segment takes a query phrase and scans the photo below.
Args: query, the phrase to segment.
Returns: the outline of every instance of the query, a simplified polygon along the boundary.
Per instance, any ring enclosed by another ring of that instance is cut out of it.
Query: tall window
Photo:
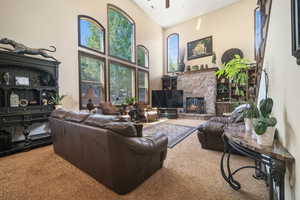
[[[80,15],[79,17],[78,15],[79,35],[79,44],[81,47],[96,51],[104,54],[105,52],[105,30],[103,26],[93,18],[86,16]]]
[[[148,103],[149,97],[149,84],[148,73],[144,71],[138,71],[138,101]]]
[[[94,105],[99,105],[100,101],[104,101],[105,99],[105,64],[105,60],[100,57],[94,56],[81,52],[79,52],[79,64],[80,80],[79,84],[80,90],[80,107],[81,109],[86,108],[87,103],[91,100]]]
[[[180,69],[178,69],[179,55],[179,35],[175,33],[170,35],[169,35],[167,39],[167,72],[176,72]]]
[[[109,41],[109,55],[121,59],[134,63],[135,61],[135,24],[133,20],[124,12],[117,8],[111,5],[109,5],[108,10],[108,25],[109,37],[108,35]]]
[[[125,103],[126,98],[131,97],[135,97],[135,72],[134,68],[128,67],[122,64],[114,62],[110,62],[109,65],[109,70],[110,70],[109,74],[110,96],[110,101],[114,104],[121,104]]]
[[[140,66],[148,68],[149,66],[149,53],[147,48],[141,45],[138,45],[137,48],[137,64]]]

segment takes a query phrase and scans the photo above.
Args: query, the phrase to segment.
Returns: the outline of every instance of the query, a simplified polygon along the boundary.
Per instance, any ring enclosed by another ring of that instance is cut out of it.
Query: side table
[[[241,188],[241,184],[236,180],[234,179],[234,175],[243,169],[248,169],[250,168],[255,170],[253,177],[259,180],[265,180],[266,184],[269,188],[270,200],[284,200],[284,189],[285,185],[284,182],[286,169],[287,165],[293,164],[294,160],[293,156],[287,151],[276,138],[272,147],[265,147],[258,145],[256,141],[249,137],[245,137],[246,133],[230,132],[230,129],[224,131],[223,137],[224,143],[224,152],[222,156],[220,165],[221,173],[224,179],[234,190],[238,190]],[[250,158],[256,163],[252,166],[243,166],[233,171],[230,166],[230,156],[232,151],[236,151],[241,154]],[[225,160],[226,160],[226,164],[224,165]]]

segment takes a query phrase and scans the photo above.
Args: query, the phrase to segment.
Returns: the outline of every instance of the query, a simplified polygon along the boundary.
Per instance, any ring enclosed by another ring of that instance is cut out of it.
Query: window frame
[[[150,57],[148,48],[143,45],[139,44],[141,45],[137,45],[136,50],[136,60],[137,66],[147,68],[145,69],[149,69],[150,65]],[[143,66],[138,64],[138,54],[137,56],[138,52],[137,54],[138,48],[142,48],[144,49],[146,53],[146,57],[148,66]]]
[[[103,55],[106,55],[106,30],[102,24],[92,17],[85,15],[78,15],[77,19],[78,21],[78,46],[85,49],[90,50],[94,52],[99,53]],[[97,50],[83,45],[82,43],[81,45],[81,27],[80,22],[81,18],[86,18],[92,21],[98,25],[103,29],[103,43],[104,45],[103,52]]]
[[[106,102],[107,96],[107,79],[106,74],[107,70],[106,63],[106,59],[104,57],[92,54],[82,51],[79,50],[78,53],[78,68],[79,84],[79,106],[80,110],[87,109],[87,108],[82,105],[82,93],[81,86],[82,82],[81,75],[81,56],[83,56],[102,61],[104,65],[103,69],[104,71],[104,99]]]
[[[135,82],[133,89],[134,87],[134,94],[133,92],[134,96],[132,97],[137,97],[138,93],[137,95],[137,68],[133,66],[126,64],[122,62],[117,61],[110,59],[108,59],[108,65],[107,69],[108,73],[107,72],[108,78],[107,86],[108,88],[108,101],[112,103],[111,98],[111,87],[110,89],[111,84],[110,83],[111,79],[110,74],[111,68],[111,64],[116,64],[122,66],[120,67],[125,67],[131,69],[133,71],[134,79],[134,84]],[[117,106],[121,104],[114,104],[112,105],[117,105]]]
[[[139,98],[139,72],[143,72],[147,74],[146,77],[147,75],[148,85],[148,95],[147,102],[144,103],[148,105],[150,104],[150,94],[151,96],[150,87],[150,75],[149,71],[142,69],[138,69],[137,72],[137,76],[136,74],[137,80],[137,85],[136,83],[137,87],[137,90],[136,88],[137,92],[137,97],[138,101],[140,101]]]
[[[167,51],[167,60],[166,58],[167,62],[167,73],[175,73],[179,71],[170,72],[169,69],[169,38],[174,35],[177,35],[178,39],[178,57],[177,62],[179,65],[180,55],[180,45],[179,47],[180,43],[180,38],[179,33],[171,33],[173,34],[169,34],[167,37],[167,42],[166,40],[167,44],[166,43],[167,49],[166,47]]]
[[[113,58],[126,62],[133,64],[136,64],[136,58],[137,60],[136,51],[136,24],[134,20],[130,16],[130,15],[125,12],[125,11],[118,7],[112,4],[107,4],[107,27],[108,37],[107,41],[108,49],[108,56],[112,58]],[[118,12],[128,19],[128,21],[130,21],[132,23],[134,31],[133,29],[133,34],[134,32],[133,40],[133,45],[132,49],[133,53],[132,58],[130,61],[123,58],[118,57],[110,54],[110,41],[109,37],[110,33],[109,26],[109,9],[113,9],[117,12]]]

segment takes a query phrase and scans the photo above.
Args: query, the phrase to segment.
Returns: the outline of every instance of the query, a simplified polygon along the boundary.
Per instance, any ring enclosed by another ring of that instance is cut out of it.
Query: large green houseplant
[[[251,62],[250,61],[250,60],[242,58],[238,55],[235,55],[233,59],[227,63],[221,68],[216,72],[217,77],[219,78],[224,77],[228,79],[233,83],[236,84],[236,88],[235,93],[236,95],[243,96],[245,95],[243,91],[244,90],[240,90],[240,87],[246,85],[248,81],[248,75],[247,71],[249,70]]]

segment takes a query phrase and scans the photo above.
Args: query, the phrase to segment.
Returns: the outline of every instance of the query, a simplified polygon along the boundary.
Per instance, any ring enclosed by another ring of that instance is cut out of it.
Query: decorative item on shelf
[[[10,77],[9,72],[4,72],[2,75],[2,82],[1,80],[2,84],[6,85],[10,85],[9,84]]]
[[[207,63],[206,65],[205,63],[205,69],[208,69],[209,68]]]
[[[53,46],[49,46],[53,49],[51,50],[43,48],[30,48],[22,44],[10,39],[6,38],[2,38],[1,40],[0,38],[0,44],[9,45],[14,49],[4,48],[6,47],[0,47],[0,48],[8,51],[11,52],[24,55],[24,54],[33,55],[40,55],[46,58],[49,58],[54,60],[57,61],[57,59],[52,56],[48,55],[47,51],[48,52],[56,52],[56,48]]]
[[[57,92],[55,95],[50,97],[49,104],[50,104],[54,105],[55,109],[61,108],[62,106],[62,100],[67,96],[65,95],[60,96]]]
[[[191,66],[189,64],[187,67],[187,71],[191,71]]]
[[[244,54],[243,53],[240,49],[236,48],[232,48],[230,49],[225,51],[223,55],[222,56],[221,61],[223,65],[225,65],[233,59],[237,57],[235,56],[238,55],[241,57],[239,58],[244,58]]]
[[[205,69],[204,68],[204,64],[201,64],[200,69],[201,70]]]
[[[184,72],[185,70],[185,65],[184,61],[185,57],[185,49],[182,49],[180,55],[180,60],[178,66],[178,71],[180,72]]]
[[[24,99],[21,99],[19,104],[20,104],[21,107],[25,107],[28,106],[29,103],[28,100]]]
[[[212,62],[211,60],[212,64],[216,65],[216,61],[217,57],[216,59],[216,54],[217,53],[213,52],[212,57]]]
[[[190,60],[199,58],[209,56],[211,56],[213,52],[212,37],[213,36],[210,36],[208,37],[190,42],[187,44],[188,54],[188,60]]]
[[[16,76],[15,79],[15,85],[18,86],[29,86],[29,78],[27,77],[20,77]]]
[[[43,100],[42,98],[42,105],[46,106],[47,104],[48,106],[48,100],[44,98]]]
[[[92,99],[88,99],[87,108],[89,111],[90,112],[95,109],[95,107],[92,101]]]
[[[10,107],[19,107],[19,95],[15,94],[14,91],[12,91],[10,97]]]
[[[37,105],[39,103],[35,100],[31,100],[30,102],[29,100],[29,105]]]
[[[272,146],[276,129],[275,127],[277,123],[277,121],[275,117],[270,116],[272,111],[273,105],[273,101],[270,97],[265,99],[261,100],[259,106],[260,114],[259,118],[253,121],[254,129],[257,135],[257,143],[264,146]]]

